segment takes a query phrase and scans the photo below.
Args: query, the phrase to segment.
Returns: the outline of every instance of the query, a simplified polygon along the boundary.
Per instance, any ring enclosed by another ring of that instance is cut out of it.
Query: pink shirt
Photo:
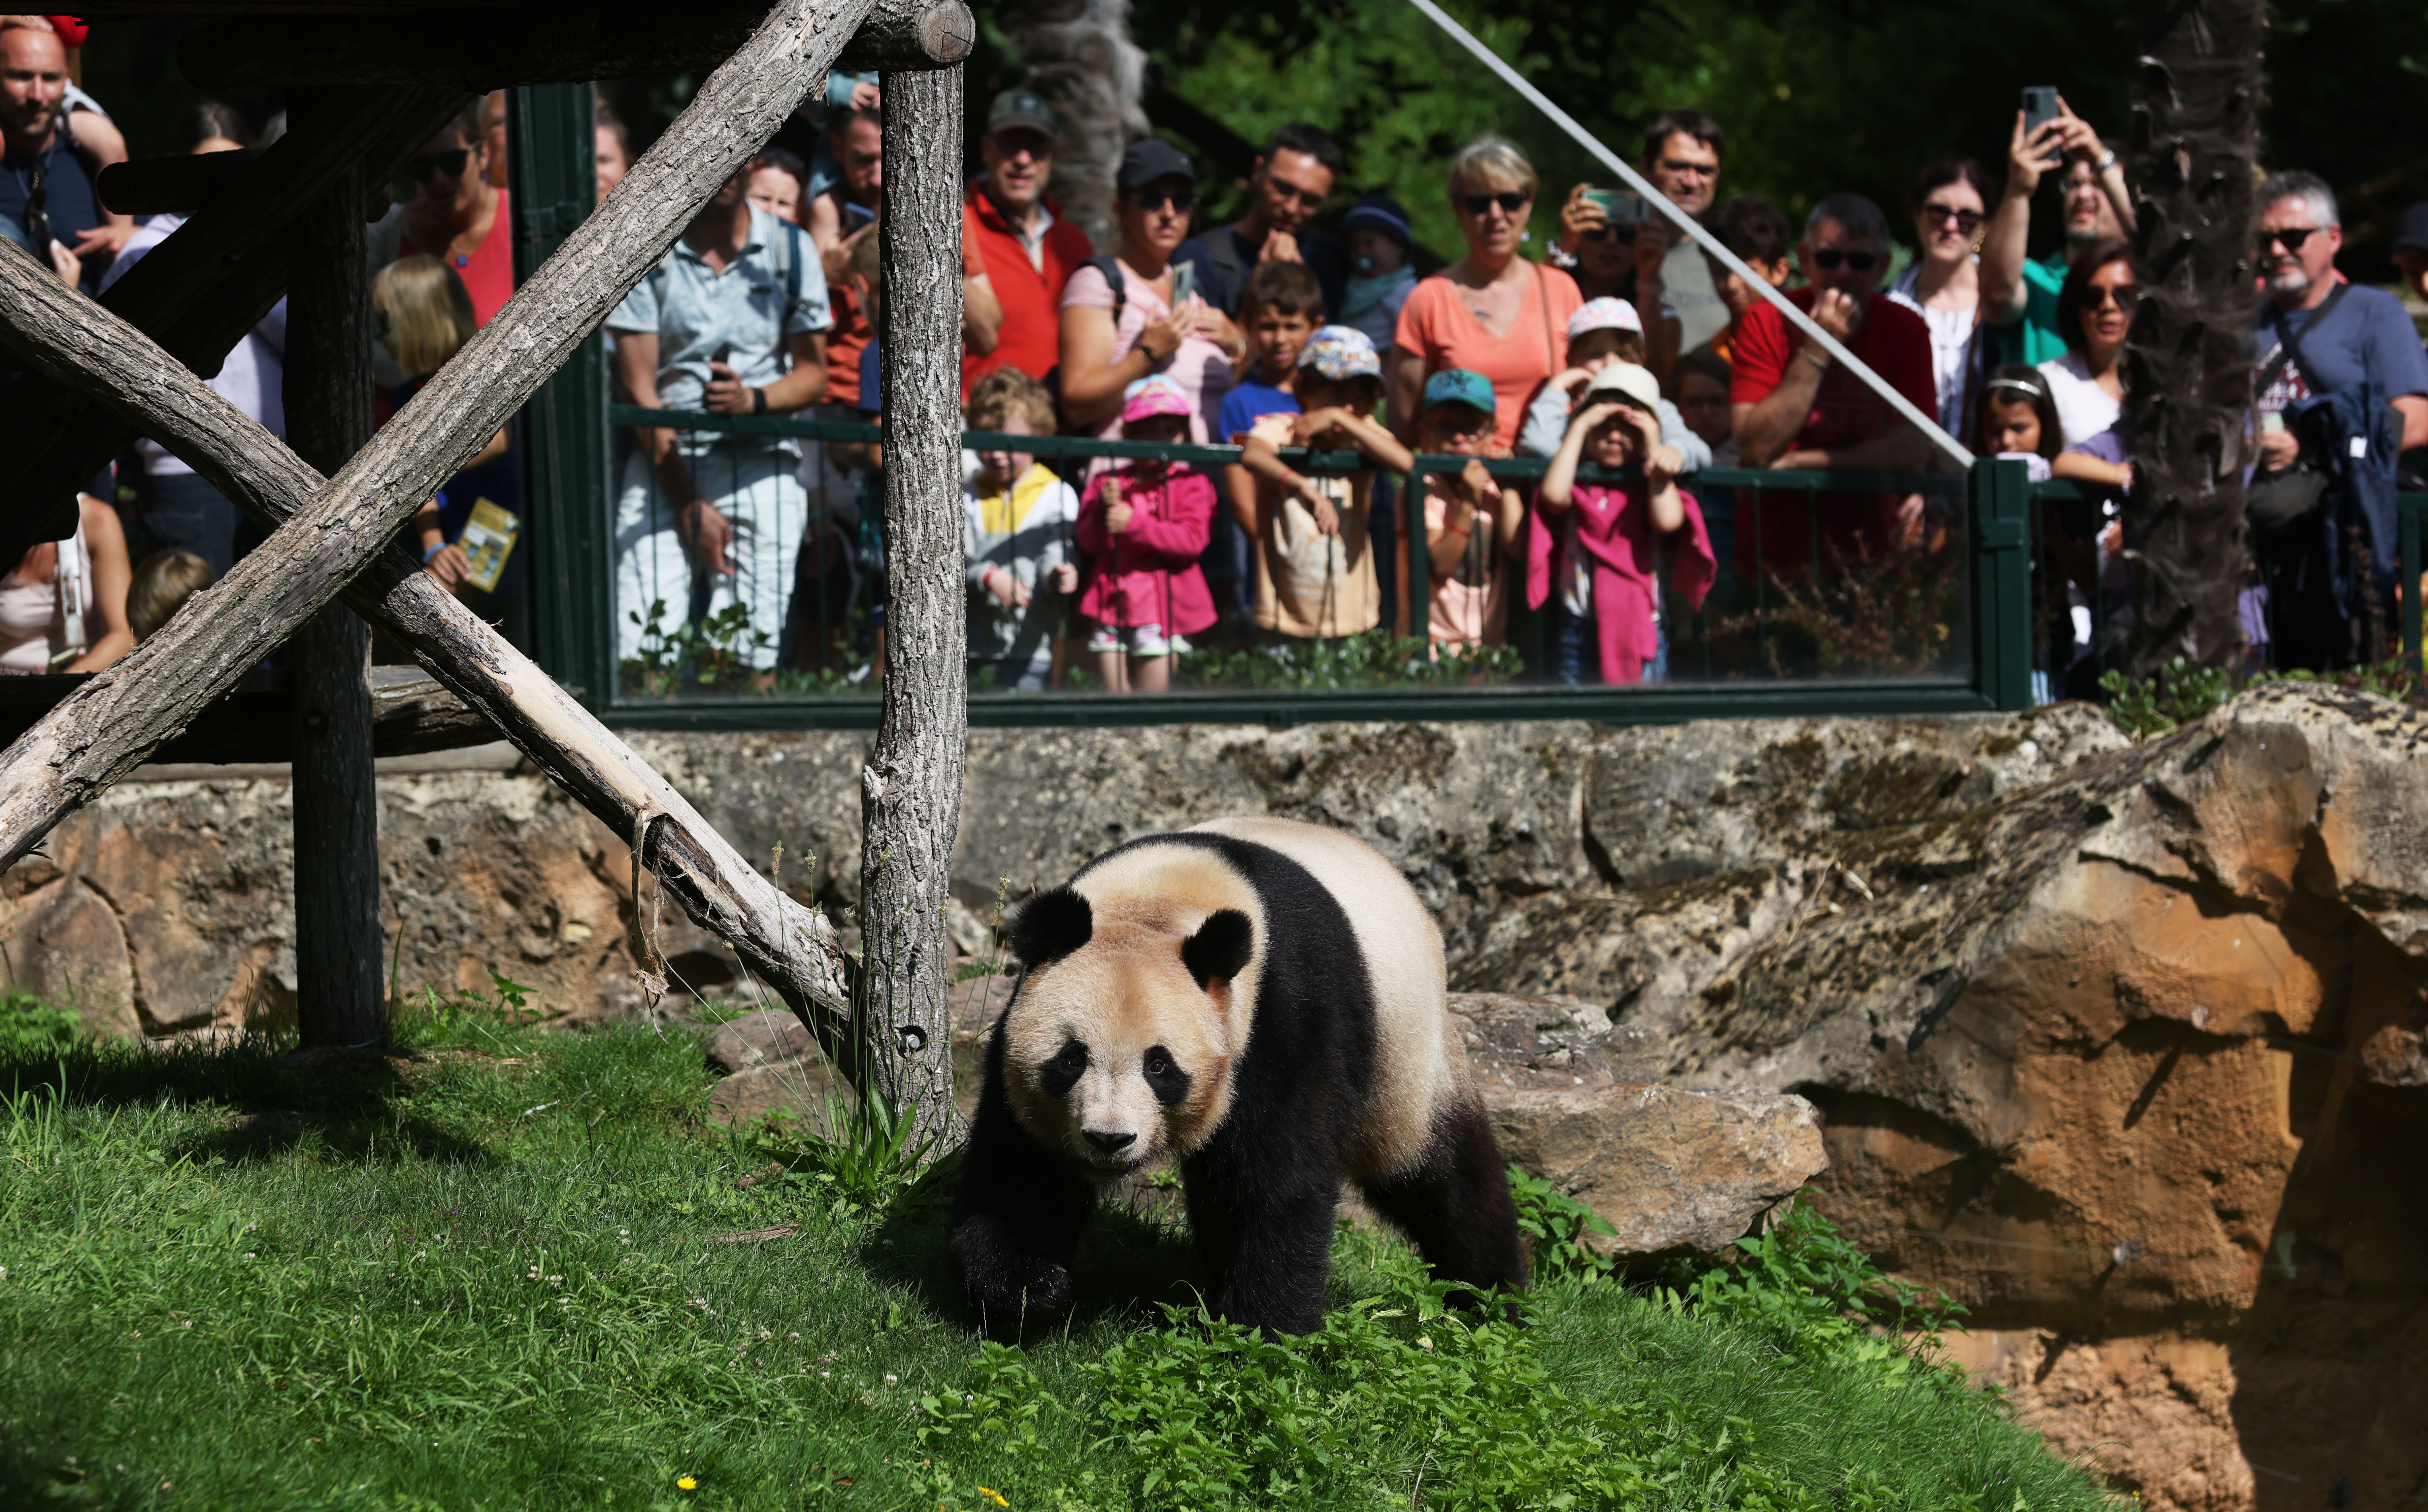
[[[1566,322],[1583,304],[1582,293],[1566,271],[1531,265],[1518,311],[1506,331],[1498,337],[1488,332],[1468,308],[1456,285],[1440,274],[1418,282],[1402,309],[1392,344],[1422,357],[1426,375],[1452,368],[1481,373],[1494,386],[1497,439],[1504,455],[1514,449],[1528,404],[1544,381],[1566,366]]]
[[[1215,624],[1219,616],[1197,560],[1206,546],[1217,502],[1212,480],[1192,470],[1174,471],[1151,484],[1125,469],[1099,475],[1089,485],[1082,501],[1075,534],[1089,564],[1077,612],[1097,624],[1124,628],[1158,624],[1166,633],[1193,634]],[[1134,512],[1127,530],[1116,536],[1107,528],[1107,484],[1117,481]]]
[[[1643,666],[1659,649],[1654,617],[1660,593],[1656,542],[1641,488],[1575,485],[1569,510],[1556,515],[1538,505],[1531,514],[1529,531],[1528,603],[1540,609],[1554,587],[1580,566],[1590,571],[1601,680],[1606,685],[1640,683]],[[1674,549],[1670,567],[1671,586],[1691,608],[1699,608],[1713,581],[1716,564],[1698,501],[1682,489],[1683,525],[1666,538]]]
[[[1233,385],[1233,367],[1222,346],[1193,335],[1154,370],[1175,380],[1192,403],[1190,441],[1205,445],[1218,419],[1222,401]],[[1171,318],[1172,306],[1132,270],[1117,261],[1124,280],[1125,291],[1110,354],[1112,361],[1119,361],[1133,349],[1146,325]],[[1099,267],[1082,266],[1071,274],[1062,293],[1061,307],[1113,309],[1112,291]],[[1094,433],[1104,438],[1120,438],[1121,427],[1117,413]],[[1206,302],[1193,290],[1186,304],[1202,307]]]

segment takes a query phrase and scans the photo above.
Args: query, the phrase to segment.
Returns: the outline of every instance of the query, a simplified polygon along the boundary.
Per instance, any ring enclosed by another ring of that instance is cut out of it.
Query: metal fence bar
[[[1993,707],[2005,711],[2032,708],[2033,622],[2028,520],[2034,499],[2026,463],[2018,458],[1978,460],[1970,472],[1974,571],[1972,575],[1976,680]]]
[[[613,697],[615,673],[612,646],[614,565],[609,516],[599,505],[613,487],[603,341],[594,335],[539,390],[520,419],[525,473],[524,506],[530,517],[516,549],[525,552],[535,660],[580,698],[597,706]],[[585,84],[522,86],[509,91],[510,151],[512,158],[515,271],[517,284],[537,270],[591,211],[595,195],[595,135],[591,87]]]
[[[2404,665],[2415,672],[2422,671],[2422,608],[2420,600],[2422,575],[2421,514],[2428,509],[2428,494],[2403,494],[2398,497],[2398,531],[2400,575],[2398,600],[2401,617],[2402,651]]]

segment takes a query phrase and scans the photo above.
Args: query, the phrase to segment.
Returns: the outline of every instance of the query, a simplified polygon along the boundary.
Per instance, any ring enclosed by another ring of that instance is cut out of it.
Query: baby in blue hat
[[[1407,213],[1398,201],[1386,194],[1373,193],[1359,199],[1343,219],[1342,229],[1352,270],[1338,316],[1338,322],[1362,332],[1379,352],[1390,345],[1401,311],[1417,281],[1411,262],[1412,232]]]

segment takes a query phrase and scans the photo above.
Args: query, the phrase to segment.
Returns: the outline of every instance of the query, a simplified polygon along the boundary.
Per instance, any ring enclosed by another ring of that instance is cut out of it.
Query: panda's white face
[[[1108,1179],[1160,1157],[1188,1155],[1211,1133],[1227,1103],[1231,1058],[1226,1023],[1230,988],[1226,981],[1199,987],[1181,960],[1182,938],[1163,929],[1111,923],[1076,954],[1043,964],[1029,974],[1005,1021],[1005,1080],[1014,1112],[1031,1136]]]

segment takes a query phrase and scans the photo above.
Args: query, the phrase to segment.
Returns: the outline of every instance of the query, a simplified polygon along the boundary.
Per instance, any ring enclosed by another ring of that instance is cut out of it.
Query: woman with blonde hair
[[[1582,293],[1568,273],[1530,261],[1520,254],[1540,181],[1521,150],[1504,139],[1487,135],[1468,144],[1452,160],[1448,176],[1449,198],[1467,244],[1466,255],[1417,285],[1403,309],[1386,363],[1392,426],[1405,439],[1414,441],[1427,377],[1449,369],[1480,372],[1490,382],[1495,400],[1493,448],[1502,456],[1513,447],[1529,402],[1546,379],[1565,369],[1567,321],[1583,304]]]
[[[510,640],[520,638],[524,545],[519,468],[511,453],[510,425],[501,429],[415,517],[411,534],[428,572],[487,618],[504,624]],[[435,256],[417,255],[399,259],[379,271],[371,295],[376,334],[407,378],[392,389],[393,406],[399,411],[473,336],[477,323],[469,292],[456,271]],[[484,549],[477,563],[463,539],[478,507],[485,504],[472,546]]]

